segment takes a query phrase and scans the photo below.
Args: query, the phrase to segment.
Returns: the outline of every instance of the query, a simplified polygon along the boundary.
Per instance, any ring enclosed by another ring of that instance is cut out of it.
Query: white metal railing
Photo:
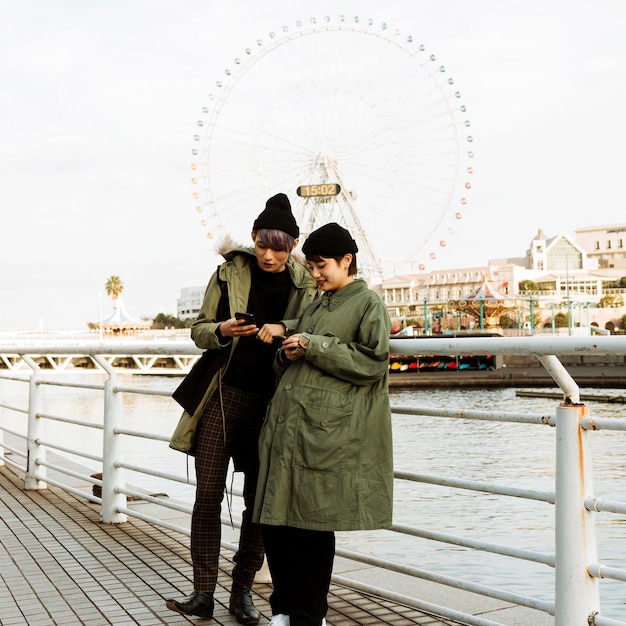
[[[391,340],[393,355],[431,354],[436,355],[488,354],[501,355],[536,355],[564,394],[553,415],[530,413],[406,406],[393,406],[394,415],[408,414],[432,418],[525,424],[531,427],[555,428],[555,488],[551,492],[454,477],[395,471],[396,482],[437,485],[448,488],[547,503],[555,508],[555,543],[553,551],[534,551],[396,523],[391,532],[545,565],[555,571],[554,601],[547,601],[449,576],[340,548],[337,555],[554,615],[556,626],[614,626],[626,623],[600,614],[599,585],[602,578],[626,582],[626,571],[597,561],[595,515],[600,514],[626,515],[626,502],[595,498],[591,467],[590,437],[604,431],[626,432],[626,420],[599,420],[590,415],[587,405],[581,404],[579,387],[557,357],[567,355],[626,355],[626,337],[476,337]],[[40,489],[52,484],[100,504],[103,523],[119,523],[131,516],[189,535],[187,528],[139,512],[128,505],[129,496],[189,515],[192,507],[184,502],[156,497],[141,490],[127,488],[126,471],[193,486],[194,478],[139,465],[124,449],[124,441],[142,438],[167,446],[168,436],[149,432],[144,428],[130,428],[125,424],[124,397],[170,396],[170,389],[122,384],[111,354],[142,358],[177,355],[180,362],[192,363],[200,352],[190,341],[135,341],[6,343],[0,342],[0,355],[16,355],[29,367],[29,377],[12,367],[0,368],[0,380],[24,387],[25,406],[8,400],[0,385],[0,410],[14,418],[0,421],[0,464],[8,464],[25,473],[25,489]],[[103,394],[103,419],[97,423],[52,413],[46,406],[43,391],[48,386],[70,389],[78,396],[87,390]],[[70,442],[47,440],[43,428],[44,422],[54,422],[102,432],[102,450],[98,453],[83,451]],[[82,355],[91,358],[106,375],[102,384],[81,381],[69,370],[43,369],[39,364],[54,362],[55,355]],[[498,622],[394,593],[384,594],[420,609],[476,626],[495,626]],[[78,458],[101,466],[102,479],[48,460],[53,454]],[[335,580],[369,592],[382,593],[381,589],[336,576]],[[69,477],[101,488],[101,497],[75,487]],[[66,480],[51,479],[48,469],[66,476]]]

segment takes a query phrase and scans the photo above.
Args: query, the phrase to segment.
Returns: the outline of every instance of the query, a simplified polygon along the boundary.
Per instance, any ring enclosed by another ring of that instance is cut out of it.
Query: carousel
[[[123,302],[121,296],[119,296],[113,300],[113,308],[111,313],[97,322],[89,322],[88,327],[92,330],[99,330],[108,335],[125,335],[132,334],[151,328],[151,322],[137,319],[127,313]]]
[[[519,303],[507,295],[500,292],[485,278],[481,286],[464,299],[448,301],[448,307],[450,308],[472,316],[478,319],[481,329],[486,328],[498,327],[500,316],[510,311],[519,307]]]

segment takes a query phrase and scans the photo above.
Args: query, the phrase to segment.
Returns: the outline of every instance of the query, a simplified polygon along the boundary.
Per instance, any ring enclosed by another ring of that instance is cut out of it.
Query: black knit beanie
[[[328,258],[341,256],[348,253],[354,253],[358,252],[357,244],[348,231],[337,223],[333,222],[320,227],[309,235],[303,245],[302,250],[305,255],[317,255]]]
[[[288,198],[284,193],[280,193],[267,200],[265,208],[257,218],[253,225],[253,233],[262,229],[277,230],[283,231],[291,236],[296,240],[299,236],[299,228],[291,211],[291,206]]]

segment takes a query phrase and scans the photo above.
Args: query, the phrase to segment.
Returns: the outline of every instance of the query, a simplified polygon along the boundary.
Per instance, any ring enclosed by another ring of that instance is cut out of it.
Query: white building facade
[[[177,300],[177,317],[182,320],[191,319],[195,319],[199,313],[203,300],[206,286],[197,286],[193,287],[186,287],[181,289],[180,296]]]
[[[613,225],[589,227],[577,229],[575,232],[578,244],[586,251],[588,258],[597,262],[597,266],[602,269],[622,269],[626,270],[626,223]]]

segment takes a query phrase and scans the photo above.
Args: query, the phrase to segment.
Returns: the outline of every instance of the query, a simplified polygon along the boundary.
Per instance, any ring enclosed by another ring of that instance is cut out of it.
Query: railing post
[[[40,366],[31,358],[22,354],[22,359],[28,364],[32,371],[29,381],[29,394],[27,428],[27,455],[25,479],[25,490],[45,489],[48,485],[42,480],[37,478],[37,473],[43,479],[46,475],[46,469],[44,465],[39,465],[37,461],[46,459],[46,450],[39,443],[43,426],[38,416],[41,410],[42,402],[42,388],[40,382],[42,376]]]
[[[103,358],[99,355],[94,355],[94,359],[108,373],[108,378],[104,384],[103,454],[102,481],[102,499],[101,514],[103,523],[121,523],[127,521],[127,515],[119,512],[120,508],[126,508],[127,502],[126,495],[119,492],[119,487],[125,487],[125,469],[119,466],[119,462],[124,460],[124,452],[123,439],[116,432],[117,427],[121,424],[123,411],[122,396],[116,389],[117,379],[117,374],[114,368]]]
[[[588,626],[588,615],[600,609],[599,582],[588,573],[588,564],[597,562],[595,514],[585,508],[584,501],[587,496],[593,495],[593,478],[588,433],[581,428],[581,421],[588,413],[587,406],[566,401],[556,409],[556,495],[555,508],[556,528],[555,571],[555,626]]]

